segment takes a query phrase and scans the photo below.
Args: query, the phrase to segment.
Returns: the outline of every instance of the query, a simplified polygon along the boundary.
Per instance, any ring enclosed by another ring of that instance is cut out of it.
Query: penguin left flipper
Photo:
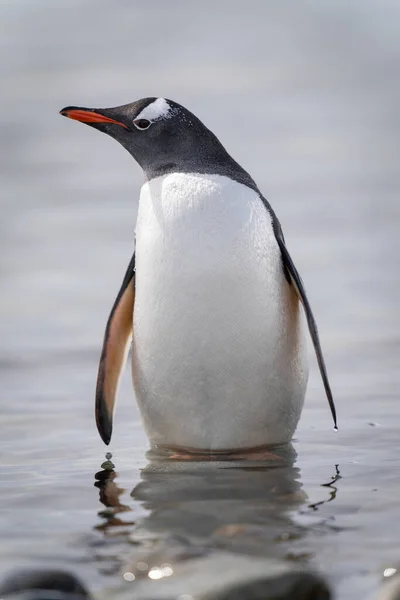
[[[307,296],[304,285],[286,246],[281,226],[274,212],[271,210],[275,236],[277,240],[281,253],[284,270],[289,281],[293,286],[303,306],[307,321],[309,332],[312,340],[318,363],[326,394],[328,400],[334,423],[335,428],[337,431],[337,423],[336,410],[329,381],[321,346],[316,322],[310,305]]]
[[[99,366],[96,389],[96,406],[95,411],[97,428],[104,443],[108,445],[111,439],[113,422],[113,416],[119,381],[125,363],[132,337],[133,321],[133,310],[135,294],[135,254],[134,252],[107,322]]]

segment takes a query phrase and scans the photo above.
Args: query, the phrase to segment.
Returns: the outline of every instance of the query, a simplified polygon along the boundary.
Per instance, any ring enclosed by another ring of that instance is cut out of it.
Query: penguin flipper
[[[281,251],[282,260],[285,273],[290,283],[292,283],[305,311],[309,332],[312,340],[325,390],[334,423],[335,429],[337,429],[337,423],[336,410],[329,381],[326,367],[319,338],[317,326],[311,307],[308,300],[303,282],[299,274],[287,249],[281,227],[275,215],[273,214],[274,229],[276,238]]]
[[[134,253],[128,267],[120,289],[107,322],[97,377],[95,411],[97,428],[104,443],[108,445],[111,439],[113,422],[113,415],[120,377],[125,364],[132,336],[133,320],[133,310],[135,294],[135,253]]]

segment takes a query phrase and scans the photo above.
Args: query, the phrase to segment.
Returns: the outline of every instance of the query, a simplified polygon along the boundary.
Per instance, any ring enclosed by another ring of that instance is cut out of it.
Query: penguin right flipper
[[[108,445],[112,436],[113,415],[120,377],[125,363],[132,337],[133,321],[133,310],[135,295],[135,252],[129,264],[119,292],[113,306],[106,326],[98,373],[96,389],[96,402],[95,411],[97,428],[104,443]]]
[[[261,196],[262,201],[271,215],[275,236],[281,252],[282,262],[285,275],[289,283],[293,285],[296,292],[303,306],[310,334],[314,348],[321,376],[330,408],[336,431],[337,429],[337,419],[335,406],[320,342],[317,325],[309,302],[307,296],[304,285],[300,276],[287,249],[282,229],[280,223],[273,210],[265,198]]]

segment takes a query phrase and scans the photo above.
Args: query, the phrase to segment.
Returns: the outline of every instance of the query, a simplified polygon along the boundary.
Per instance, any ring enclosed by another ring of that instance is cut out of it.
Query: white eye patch
[[[164,98],[159,98],[154,101],[143,109],[136,117],[136,121],[141,119],[145,119],[150,121],[154,121],[169,118],[172,114],[171,107],[168,103]]]

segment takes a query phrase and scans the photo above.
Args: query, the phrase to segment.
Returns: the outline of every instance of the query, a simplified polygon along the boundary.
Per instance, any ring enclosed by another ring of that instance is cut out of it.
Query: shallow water
[[[0,4],[2,96],[0,342],[1,401],[0,538],[0,575],[25,565],[61,567],[80,575],[89,588],[104,595],[111,588],[122,596],[128,584],[121,578],[145,555],[149,565],[167,562],[175,569],[174,575],[157,580],[135,578],[144,594],[181,593],[180,563],[212,556],[224,563],[226,553],[275,558],[323,572],[337,591],[338,600],[373,597],[385,569],[400,560],[398,527],[400,482],[399,425],[399,190],[399,5],[391,2],[258,2],[146,3],[91,1],[15,2]],[[314,359],[304,413],[293,446],[276,452],[279,457],[254,463],[181,463],[146,454],[147,444],[127,376],[123,382],[111,448],[116,474],[98,475],[105,451],[93,423],[93,394],[103,327],[132,251],[134,226],[141,175],[127,154],[108,138],[57,115],[64,105],[111,106],[147,95],[171,96],[197,113],[255,178],[281,218],[289,246],[304,279],[317,318],[339,414],[339,432],[335,435]],[[191,585],[198,588],[207,575],[200,567]]]

